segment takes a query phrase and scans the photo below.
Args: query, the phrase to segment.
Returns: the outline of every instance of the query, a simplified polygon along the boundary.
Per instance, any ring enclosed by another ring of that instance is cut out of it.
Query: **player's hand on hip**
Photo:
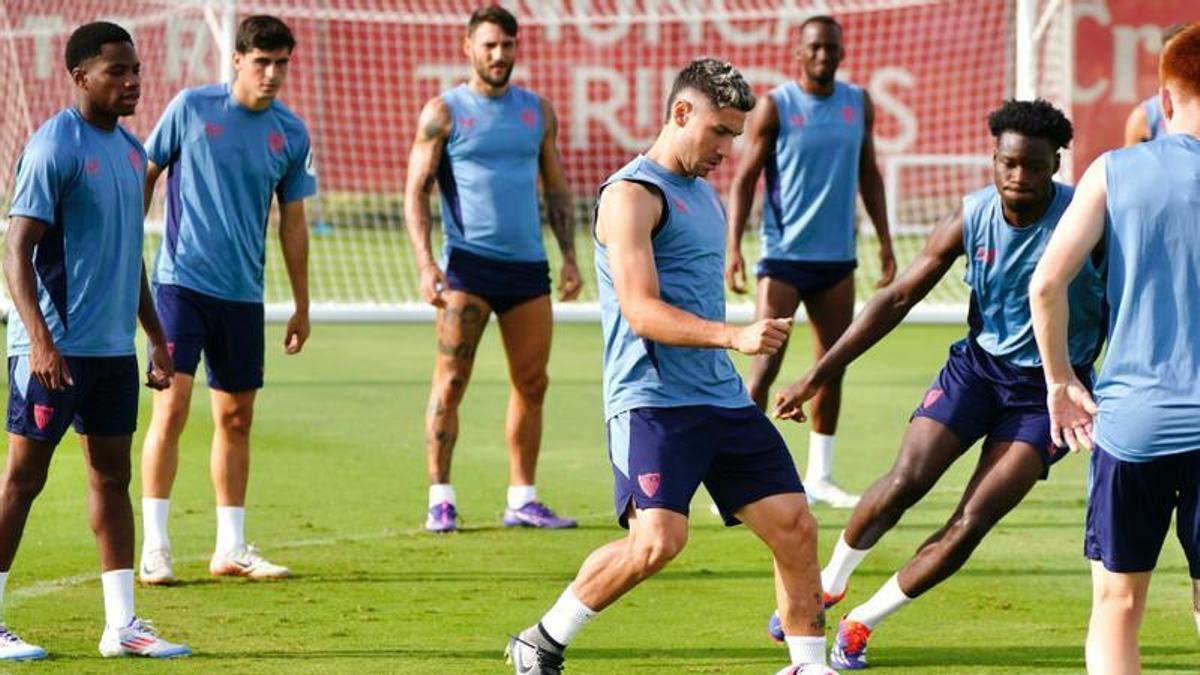
[[[1074,377],[1068,382],[1048,385],[1047,406],[1049,411],[1051,427],[1051,439],[1057,447],[1068,446],[1074,452],[1084,449],[1092,450],[1093,444],[1093,424],[1098,408],[1087,389]]]
[[[741,353],[749,355],[771,355],[777,352],[786,342],[792,326],[792,318],[784,319],[764,319],[743,327],[735,329],[731,341],[732,348]]]
[[[444,274],[438,265],[431,262],[422,266],[420,270],[420,292],[425,301],[437,308],[443,308],[447,304],[443,293],[446,287],[446,280]]]
[[[307,312],[296,312],[288,320],[284,343],[284,349],[286,354],[293,355],[300,352],[310,335],[311,331],[311,324],[309,316]]]
[[[881,247],[879,253],[881,274],[875,288],[883,288],[889,285],[895,278],[897,267],[896,259],[891,245],[885,247]]]
[[[169,388],[172,382],[174,374],[174,365],[170,350],[165,342],[151,342],[149,347],[150,365],[147,375],[146,386],[155,390],[163,390]]]
[[[801,423],[808,420],[803,408],[803,404],[814,397],[819,389],[811,380],[809,375],[777,392],[773,414],[776,418],[796,421]]]
[[[52,341],[35,342],[31,345],[30,362],[31,375],[46,389],[54,391],[61,391],[74,384],[66,361]]]
[[[728,288],[738,294],[745,294],[747,285],[744,259],[740,250],[730,250],[727,252],[726,275],[726,283]]]
[[[580,272],[577,264],[573,262],[564,261],[561,269],[558,287],[560,301],[571,301],[577,299],[582,289],[583,284]]]

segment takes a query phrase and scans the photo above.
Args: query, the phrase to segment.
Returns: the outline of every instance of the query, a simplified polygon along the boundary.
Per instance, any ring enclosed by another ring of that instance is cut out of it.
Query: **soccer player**
[[[286,79],[296,40],[287,26],[275,17],[258,15],[245,18],[238,27],[233,60],[236,76],[232,84],[213,84],[184,90],[170,103],[147,141],[146,205],[161,172],[168,170],[166,230],[154,269],[155,299],[173,355],[177,384],[154,396],[152,421],[144,443],[142,464],[144,537],[139,578],[145,584],[167,584],[175,581],[167,526],[170,494],[177,470],[180,438],[188,417],[195,374],[202,353],[207,371],[214,430],[211,451],[211,476],[216,498],[216,543],[209,567],[210,574],[276,580],[290,575],[288,568],[266,561],[255,547],[247,545],[244,530],[251,425],[256,394],[263,384],[264,344],[263,286],[266,226],[273,196],[280,206],[279,237],[296,308],[287,325],[283,348],[288,355],[299,353],[310,333],[307,275],[308,238],[303,199],[314,195],[317,187],[308,131],[300,118],[276,99]]]
[[[1100,156],[1084,173],[1072,202],[1034,275],[1031,296],[1035,328],[1045,370],[1052,434],[1057,443],[1092,449],[1084,553],[1092,561],[1093,603],[1085,649],[1089,674],[1141,672],[1138,636],[1152,573],[1174,513],[1178,538],[1184,550],[1193,582],[1197,625],[1200,629],[1200,326],[1196,309],[1200,304],[1200,37],[1200,25],[1193,25],[1170,40],[1160,58],[1160,97],[1170,136]],[[1067,316],[1076,312],[1076,299],[1068,295],[1067,284],[1101,240],[1107,249],[1107,288],[1109,343],[1093,399],[1068,364]]]
[[[1126,147],[1139,143],[1156,139],[1168,133],[1159,97],[1157,93],[1138,104],[1130,113],[1125,124],[1124,143]],[[1175,23],[1164,29],[1162,33],[1161,39],[1163,47],[1175,36],[1188,27],[1188,23]]]
[[[469,81],[429,100],[421,111],[407,169],[405,219],[420,268],[422,297],[437,308],[437,352],[426,419],[426,449],[430,488],[426,530],[437,533],[454,532],[458,526],[456,499],[450,480],[450,464],[459,426],[458,409],[469,381],[477,347],[491,313],[496,313],[509,366],[511,384],[506,429],[510,468],[505,527],[575,528],[576,520],[558,516],[537,497],[535,475],[540,446],[552,322],[548,263],[542,238],[537,189],[540,174],[549,223],[563,256],[559,287],[560,300],[576,299],[582,285],[575,258],[572,200],[556,146],[558,123],[551,103],[528,90],[509,83],[517,51],[518,22],[509,11],[495,5],[477,9],[469,19],[462,49],[473,67]],[[442,267],[434,258],[430,242],[430,194],[435,184],[439,187],[444,238]]]
[[[994,525],[1014,508],[1065,452],[1051,443],[1045,383],[1030,321],[1028,290],[1030,277],[1072,196],[1072,188],[1051,179],[1059,167],[1059,154],[1072,139],[1072,127],[1063,114],[1046,101],[1008,101],[987,118],[994,146],[994,184],[965,196],[960,208],[937,226],[920,255],[893,285],[876,295],[827,354],[803,378],[777,395],[777,416],[804,421],[802,403],[814,397],[822,382],[838,373],[897,326],[910,309],[932,289],[962,254],[968,256],[965,280],[971,289],[968,337],[951,345],[947,362],[913,414],[894,466],[868,489],[849,520],[822,575],[827,608],[844,598],[850,575],[870,550],[973,444],[983,438],[980,460],[953,515],[868,601],[852,609],[840,623],[830,660],[836,668],[855,669],[867,667],[867,639],[884,619],[956,572]],[[1070,351],[1064,350],[1066,367],[1083,382],[1091,381],[1091,367],[1102,342],[1102,284],[1098,269],[1089,262],[1071,280]]]
[[[860,87],[834,79],[844,54],[841,27],[831,16],[815,16],[801,24],[798,54],[801,67],[800,78],[777,87],[761,100],[747,123],[747,144],[731,186],[728,224],[727,284],[737,293],[746,292],[745,265],[740,249],[759,175],[766,168],[766,187],[763,210],[763,256],[758,265],[757,318],[792,317],[802,300],[814,334],[814,348],[817,359],[841,336],[852,319],[855,295],[853,274],[856,264],[855,198],[859,192],[880,240],[881,288],[896,275],[882,180],[876,161],[873,137],[874,107],[868,94]],[[842,490],[832,479],[835,434],[841,401],[841,373],[833,373],[823,384],[815,400],[804,484],[810,501],[851,509],[859,498]],[[747,385],[756,404],[765,411],[771,386],[779,371],[786,347],[775,354],[754,357]]]
[[[745,522],[773,551],[777,593],[793,664],[824,664],[824,628],[816,555],[816,528],[792,459],[778,431],[752,402],[725,349],[751,354],[773,353],[781,347],[791,327],[791,319],[762,319],[745,328],[725,324],[723,207],[713,187],[703,179],[728,156],[755,98],[739,72],[728,63],[703,58],[684,67],[671,88],[664,127],[652,147],[607,179],[601,187],[595,227],[596,262],[604,336],[604,395],[617,520],[629,534],[592,552],[573,581],[541,621],[510,640],[507,650],[518,675],[556,673],[562,668],[564,650],[586,622],[677,556],[687,541],[689,503],[703,482],[729,525]]]
[[[8,317],[8,458],[0,489],[0,595],[6,583],[33,501],[44,486],[53,452],[71,424],[80,436],[89,475],[89,517],[100,555],[106,624],[98,647],[103,656],[175,657],[190,654],[190,648],[161,639],[148,622],[135,616],[133,595],[134,519],[129,495],[131,438],[137,422],[138,380],[135,333],[139,318],[150,342],[147,385],[159,391],[170,387],[173,371],[166,340],[153,305],[142,262],[143,229],[142,198],[147,155],[136,137],[118,123],[119,118],[133,114],[140,96],[140,63],[129,33],[113,23],[99,22],[79,26],[66,41],[65,62],[76,88],[77,103],[53,116],[32,135],[19,160],[5,245],[4,273],[17,315]],[[46,650],[27,643],[0,623],[0,659],[25,660],[45,658]]]

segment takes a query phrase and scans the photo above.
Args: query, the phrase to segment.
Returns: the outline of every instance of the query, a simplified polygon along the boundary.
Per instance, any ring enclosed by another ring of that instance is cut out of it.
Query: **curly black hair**
[[[988,119],[989,128],[992,135],[997,138],[1007,131],[1015,132],[1025,136],[1045,139],[1053,144],[1057,149],[1067,148],[1073,137],[1073,128],[1070,122],[1062,112],[1050,103],[1042,99],[1037,99],[1032,101],[1018,100],[1008,100],[998,109],[989,114]]]
[[[79,27],[70,35],[65,48],[64,58],[67,71],[72,71],[88,59],[100,55],[104,44],[125,42],[132,44],[132,39],[129,33],[120,26],[110,22],[101,21],[86,24]]]

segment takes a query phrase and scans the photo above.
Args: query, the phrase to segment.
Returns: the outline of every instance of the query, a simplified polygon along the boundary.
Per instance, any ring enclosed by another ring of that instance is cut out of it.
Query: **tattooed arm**
[[[435,97],[426,103],[419,117],[417,133],[409,156],[404,206],[406,227],[415,252],[420,271],[420,292],[425,300],[436,307],[442,307],[446,304],[441,292],[445,286],[445,279],[433,256],[430,240],[432,221],[430,209],[430,199],[442,153],[451,128],[452,119],[449,108],[440,97]]]
[[[560,301],[576,300],[582,287],[582,282],[577,265],[574,240],[575,228],[573,209],[573,199],[562,166],[556,143],[558,123],[553,107],[547,100],[541,99],[541,107],[546,126],[540,153],[539,164],[549,224],[562,252],[563,264],[558,288]]]

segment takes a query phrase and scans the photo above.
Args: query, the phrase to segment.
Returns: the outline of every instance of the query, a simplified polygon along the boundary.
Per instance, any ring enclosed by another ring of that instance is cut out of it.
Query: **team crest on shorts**
[[[49,425],[53,418],[54,414],[54,408],[41,404],[34,404],[34,420],[36,425],[39,430],[43,430]]]
[[[923,408],[929,408],[941,398],[944,392],[939,387],[928,391],[925,396],[923,402]]]
[[[661,481],[661,476],[658,472],[638,474],[638,483],[644,493],[649,497],[653,498],[659,488]]]

